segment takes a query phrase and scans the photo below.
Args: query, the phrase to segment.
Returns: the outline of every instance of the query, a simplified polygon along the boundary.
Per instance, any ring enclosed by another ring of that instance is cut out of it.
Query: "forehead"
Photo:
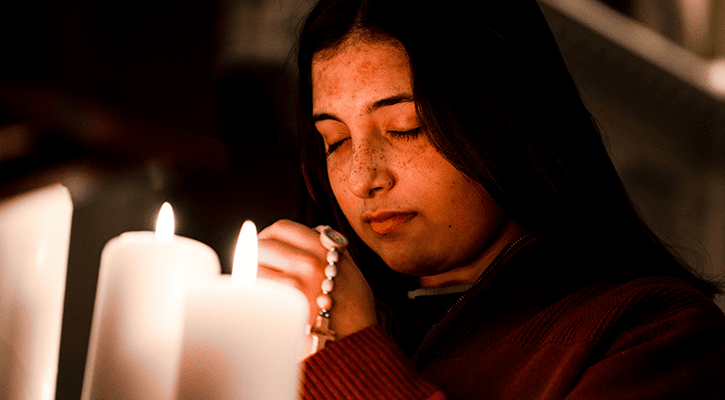
[[[312,84],[313,104],[315,108],[325,105],[326,99],[335,98],[339,100],[344,97],[346,101],[360,100],[364,99],[374,101],[371,97],[388,96],[392,94],[407,93],[412,93],[408,55],[399,43],[392,41],[377,41],[373,42],[358,40],[348,40],[334,50],[324,51],[316,54],[312,62]]]

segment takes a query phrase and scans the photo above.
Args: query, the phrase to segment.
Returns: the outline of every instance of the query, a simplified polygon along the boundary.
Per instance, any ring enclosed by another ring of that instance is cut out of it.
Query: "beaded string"
[[[322,244],[328,251],[326,256],[326,260],[328,264],[325,268],[325,274],[326,278],[321,284],[321,289],[322,293],[315,299],[320,310],[315,319],[314,326],[308,326],[308,334],[313,335],[312,340],[312,346],[313,352],[323,349],[329,341],[334,341],[336,338],[336,333],[330,329],[330,314],[333,304],[332,298],[330,294],[334,288],[334,279],[337,275],[338,269],[336,264],[339,260],[340,255],[338,249],[342,250],[347,246],[348,242],[346,238],[328,226],[319,226],[315,229],[320,233],[320,239]]]

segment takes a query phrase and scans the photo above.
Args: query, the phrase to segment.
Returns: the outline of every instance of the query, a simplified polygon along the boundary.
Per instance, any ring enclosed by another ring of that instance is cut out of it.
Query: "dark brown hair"
[[[328,218],[336,220],[341,230],[355,239],[353,248],[358,262],[375,289],[376,280],[385,279],[379,267],[366,271],[368,264],[379,262],[356,236],[345,220],[329,188],[321,139],[309,120],[312,110],[311,66],[314,55],[322,51],[333,51],[352,35],[368,40],[394,40],[404,47],[410,60],[413,91],[419,117],[428,138],[441,154],[462,172],[482,184],[508,216],[549,246],[557,249],[572,260],[597,260],[578,265],[589,272],[621,279],[658,275],[679,277],[711,297],[718,292],[717,286],[696,276],[673,252],[656,237],[635,211],[602,142],[599,130],[582,102],[545,20],[535,0],[483,1],[473,2],[454,0],[420,2],[409,0],[322,0],[311,11],[301,32],[297,56],[303,134],[306,139],[303,149],[303,171],[310,192],[321,210],[334,210]]]

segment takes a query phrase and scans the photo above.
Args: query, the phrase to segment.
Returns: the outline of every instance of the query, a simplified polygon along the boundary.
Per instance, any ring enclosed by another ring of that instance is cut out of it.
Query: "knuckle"
[[[273,227],[279,228],[283,228],[289,226],[291,223],[291,221],[287,219],[279,219],[272,224]]]
[[[290,226],[291,221],[283,219],[281,219],[274,222],[259,233],[258,237],[263,238],[269,237],[275,233],[285,230]]]

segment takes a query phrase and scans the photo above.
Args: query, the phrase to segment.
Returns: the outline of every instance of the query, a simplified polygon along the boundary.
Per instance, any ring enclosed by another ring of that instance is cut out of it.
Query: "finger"
[[[320,241],[320,234],[316,230],[301,224],[288,220],[279,220],[262,231],[258,235],[258,239],[264,239],[275,240],[289,244],[293,246],[309,250],[318,255],[326,253],[326,248],[325,250]]]
[[[320,277],[323,273],[321,267],[323,260],[320,255],[314,253],[281,241],[269,239],[258,240],[258,261],[259,265],[277,272],[293,276],[303,282],[310,280],[320,279]]]

